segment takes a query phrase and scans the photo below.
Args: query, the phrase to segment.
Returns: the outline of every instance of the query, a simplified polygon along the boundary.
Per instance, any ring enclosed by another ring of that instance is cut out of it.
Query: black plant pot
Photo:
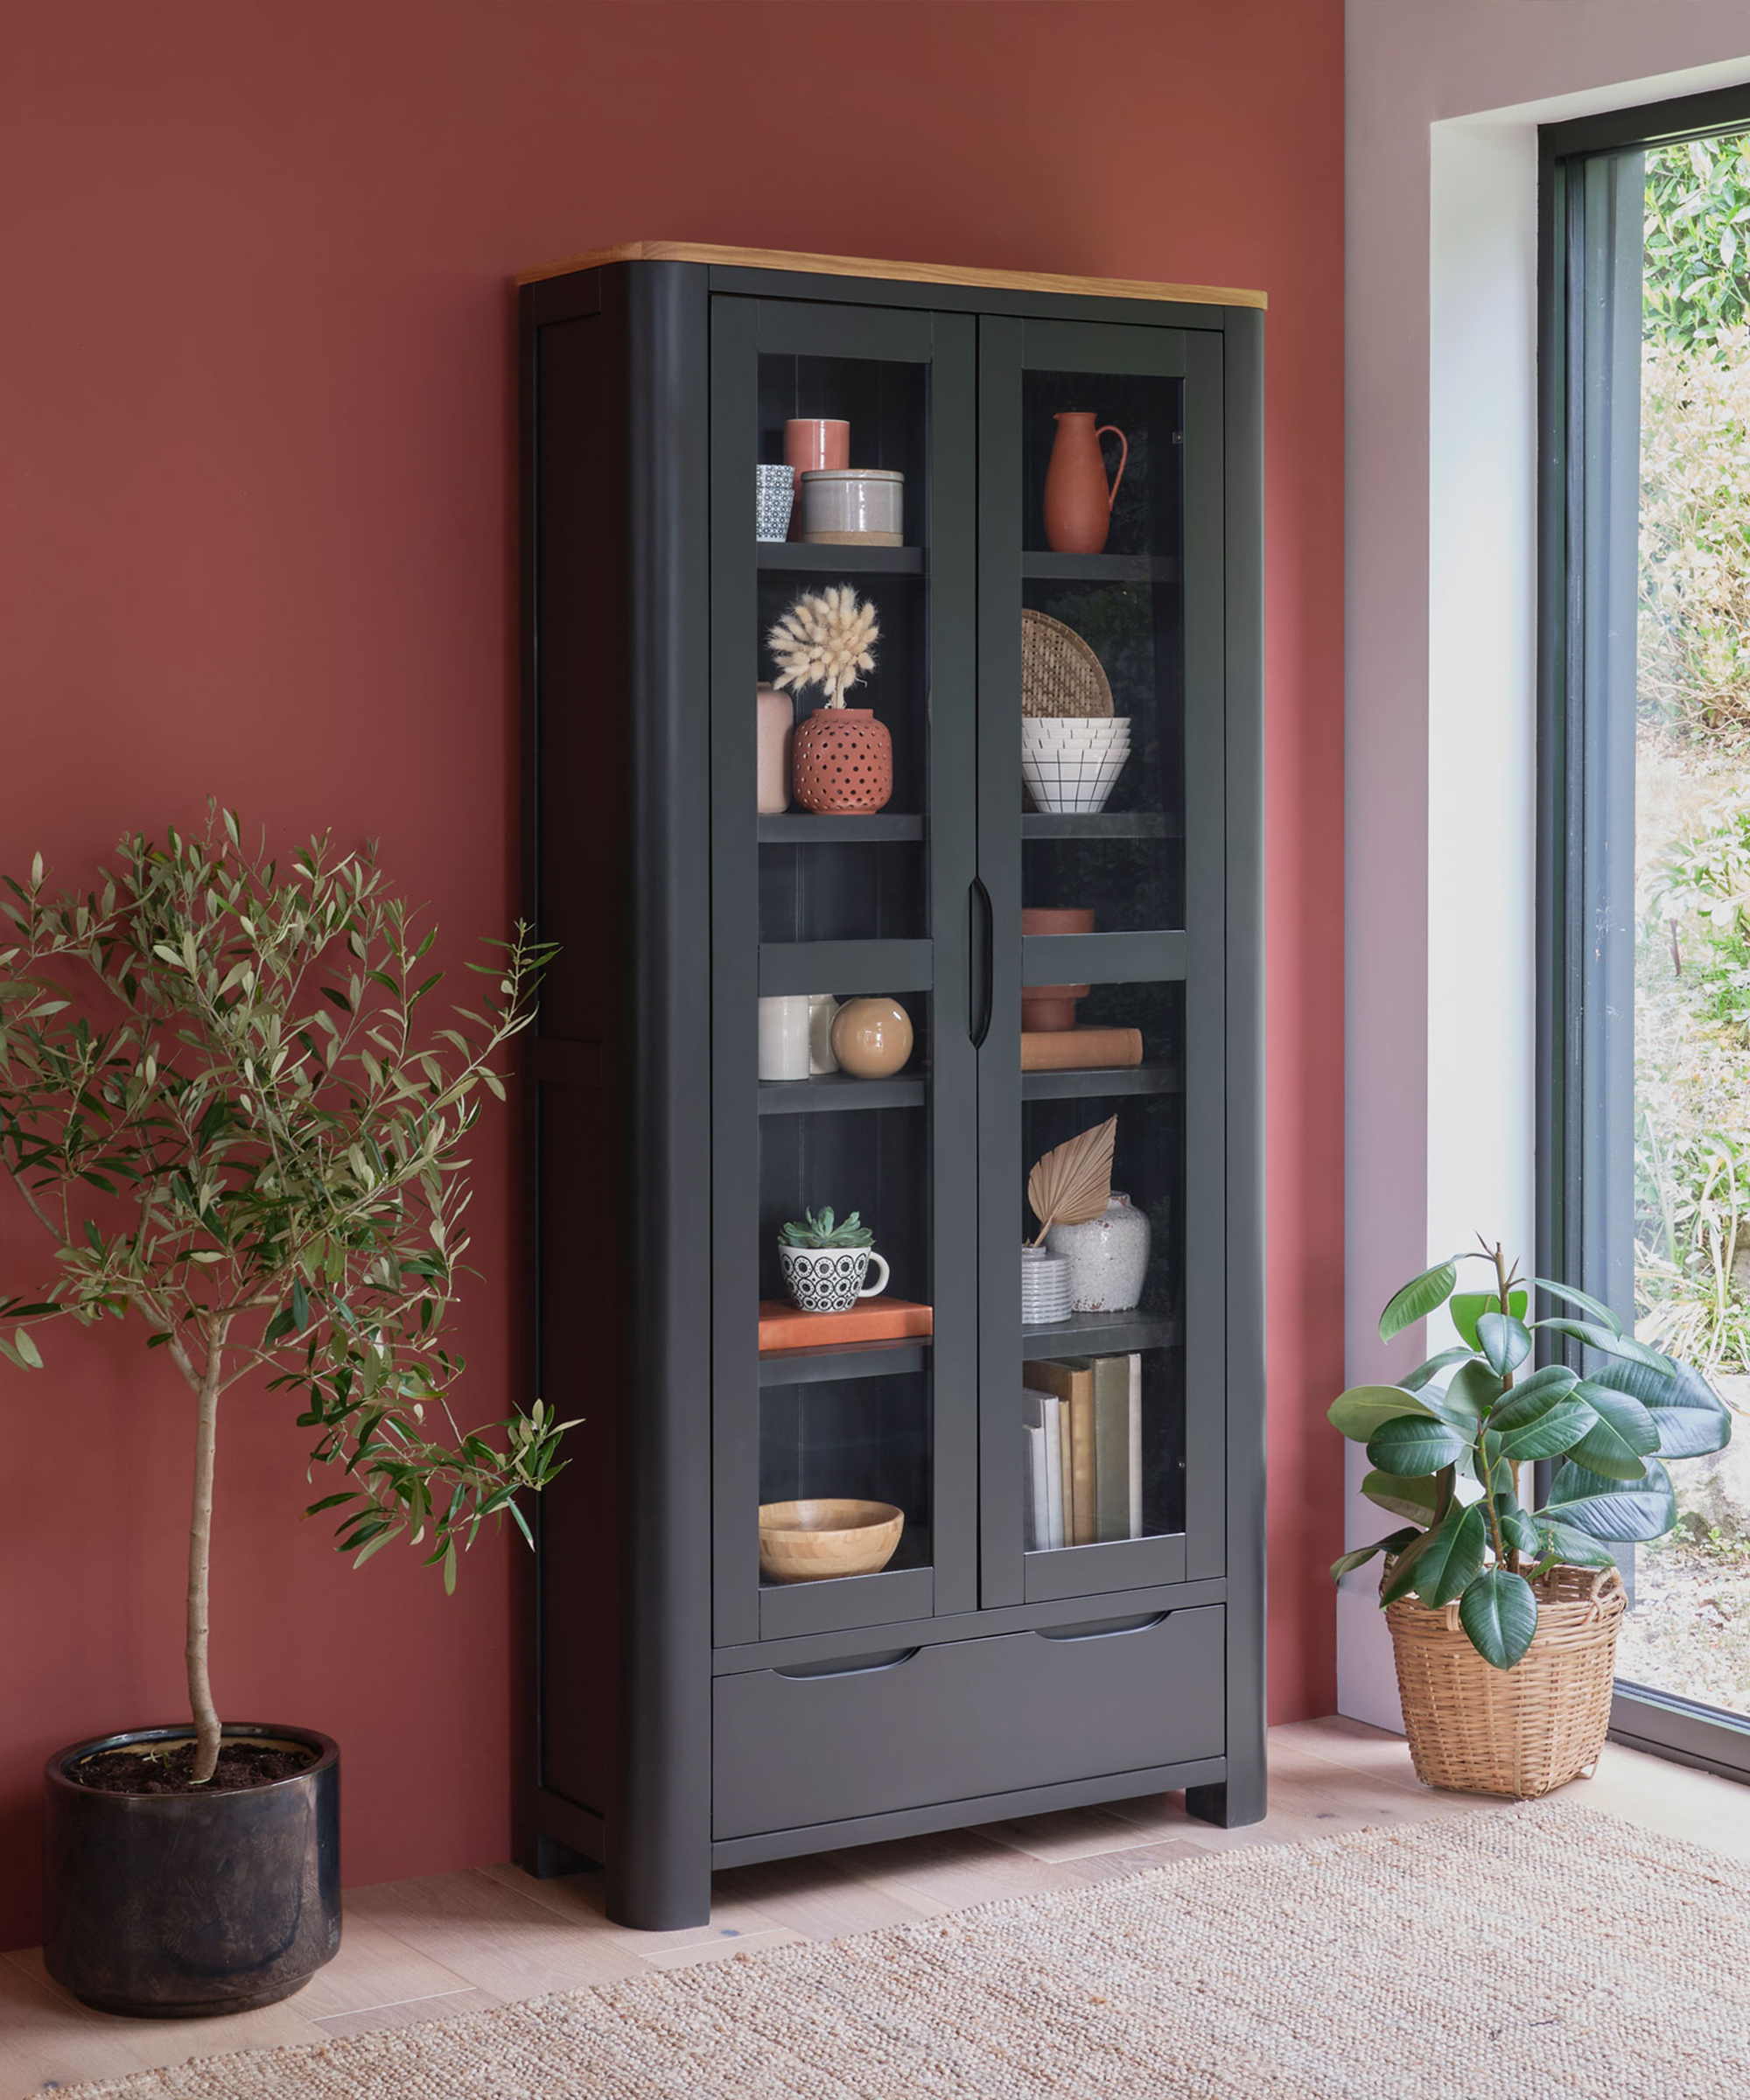
[[[45,1766],[45,1963],[51,1975],[86,2004],[110,2012],[150,2017],[186,2017],[247,2011],[287,1997],[334,1956],[340,1944],[339,1745],[307,1728],[226,1726],[225,1737],[308,1746],[320,1754],[306,1770],[263,1786],[212,1793],[148,1796],[103,1792],[82,1786],[68,1774],[81,1759],[108,1749],[188,1740],[194,1732],[187,1724],[101,1737],[55,1753]]]

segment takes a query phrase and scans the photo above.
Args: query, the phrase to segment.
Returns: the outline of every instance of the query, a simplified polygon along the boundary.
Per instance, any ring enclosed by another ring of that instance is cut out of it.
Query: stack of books
[[[1023,1415],[1025,1445],[1024,1526],[1026,1550],[1035,1551],[1142,1536],[1141,1358],[1134,1354],[1036,1361],[1026,1365]]]

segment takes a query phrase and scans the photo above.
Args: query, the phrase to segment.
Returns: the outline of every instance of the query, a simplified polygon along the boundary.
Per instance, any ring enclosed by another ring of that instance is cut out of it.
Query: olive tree
[[[221,1735],[208,1674],[208,1593],[215,1447],[222,1396],[245,1381],[299,1395],[314,1468],[332,1468],[335,1484],[307,1513],[335,1512],[337,1544],[361,1563],[399,1535],[424,1546],[453,1589],[458,1550],[506,1514],[528,1535],[515,1497],[553,1476],[561,1429],[539,1401],[486,1429],[458,1430],[449,1401],[463,1362],[440,1339],[468,1241],[466,1144],[487,1095],[503,1098],[499,1054],[531,1019],[533,991],[546,957],[521,925],[482,978],[479,1000],[436,1026],[430,1001],[443,975],[426,967],[435,935],[386,885],[373,849],[339,854],[320,837],[284,865],[244,844],[236,816],[210,807],[204,831],[122,838],[116,864],[85,894],[48,892],[41,856],[1,900],[11,923],[0,952],[0,1160],[51,1243],[49,1274],[31,1291],[0,1297],[0,1355],[22,1370],[42,1369],[38,1335],[46,1323],[137,1320],[149,1348],[165,1350],[193,1395],[195,1422],[185,1648],[198,1782],[212,1777]]]

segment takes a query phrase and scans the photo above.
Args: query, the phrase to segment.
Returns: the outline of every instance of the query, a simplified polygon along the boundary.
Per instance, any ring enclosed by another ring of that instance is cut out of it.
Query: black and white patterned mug
[[[806,1312],[841,1312],[850,1310],[859,1298],[879,1294],[887,1286],[889,1270],[886,1258],[868,1248],[797,1248],[780,1243],[779,1250],[785,1281],[794,1305]],[[878,1266],[880,1280],[864,1287],[864,1278],[872,1263]]]

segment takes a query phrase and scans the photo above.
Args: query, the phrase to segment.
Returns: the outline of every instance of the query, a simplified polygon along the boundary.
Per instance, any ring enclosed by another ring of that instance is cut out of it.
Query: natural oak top
[[[1254,290],[975,268],[674,242],[644,242],[587,251],[522,271],[516,281],[525,284],[588,269],[632,261],[675,261],[719,264],[724,266],[1068,295],[1266,308],[1266,293]]]

